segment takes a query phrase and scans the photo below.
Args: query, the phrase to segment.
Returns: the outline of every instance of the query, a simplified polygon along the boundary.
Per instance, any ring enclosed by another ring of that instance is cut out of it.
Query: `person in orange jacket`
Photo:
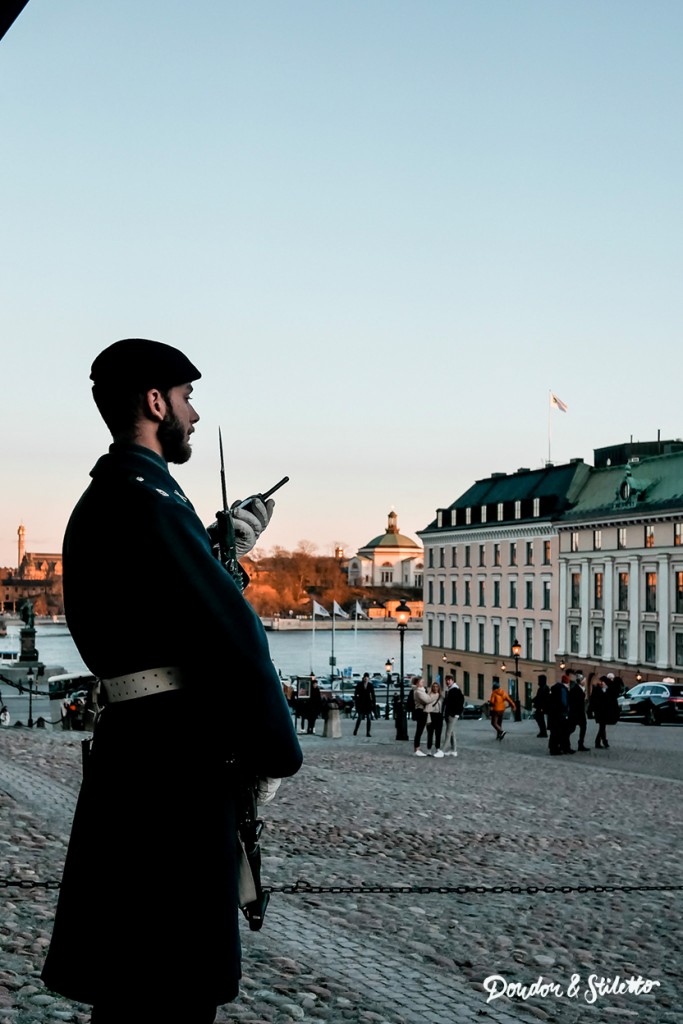
[[[496,738],[499,742],[506,734],[502,727],[503,718],[506,706],[508,703],[514,713],[516,707],[515,703],[506,691],[502,689],[499,682],[494,682],[492,692],[489,699],[490,713],[490,720],[492,725],[496,732]]]

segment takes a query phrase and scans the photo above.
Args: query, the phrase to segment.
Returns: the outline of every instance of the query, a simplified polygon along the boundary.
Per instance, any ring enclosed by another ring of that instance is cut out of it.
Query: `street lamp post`
[[[396,609],[397,627],[399,631],[400,643],[400,672],[399,679],[400,695],[395,714],[396,724],[396,740],[408,740],[407,718],[405,706],[404,683],[404,636],[411,614],[409,606],[402,600]]]
[[[517,701],[514,715],[516,722],[521,722],[522,718],[521,711],[522,707],[521,686],[519,668],[518,668],[521,651],[521,646],[516,639],[511,646],[511,653],[515,660],[515,674],[517,694]]]
[[[387,675],[387,680],[386,684],[387,688],[385,711],[385,720],[388,720],[390,716],[389,709],[389,697],[391,682],[392,682],[391,675],[393,664],[393,659],[387,659],[385,666],[385,668]]]
[[[33,729],[32,704],[33,682],[33,668],[29,667],[27,674],[27,678],[29,689],[29,708],[28,727]]]

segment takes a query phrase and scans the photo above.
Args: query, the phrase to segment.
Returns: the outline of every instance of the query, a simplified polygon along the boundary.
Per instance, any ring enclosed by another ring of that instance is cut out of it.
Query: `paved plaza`
[[[458,758],[415,758],[410,742],[396,742],[393,722],[375,722],[371,739],[352,735],[352,722],[343,721],[341,739],[301,736],[306,761],[297,778],[284,781],[276,800],[265,809],[264,881],[275,886],[303,881],[313,885],[518,886],[683,885],[680,853],[683,788],[683,728],[621,724],[609,731],[611,748],[551,759],[533,721],[510,722],[500,744],[487,721],[458,723]],[[342,1024],[431,1024],[640,1021],[649,1024],[682,1024],[682,892],[503,893],[481,894],[273,894],[262,933],[243,931],[244,977],[240,1000],[219,1010],[218,1022]],[[52,879],[60,876],[81,769],[78,734],[6,728],[0,732],[0,878]],[[46,991],[38,979],[56,901],[56,891],[0,887],[0,1024],[89,1021],[89,1010]],[[83,914],[88,915],[101,884],[95,869],[83,885]],[[195,887],[203,900],[202,879],[179,876],[179,884]]]

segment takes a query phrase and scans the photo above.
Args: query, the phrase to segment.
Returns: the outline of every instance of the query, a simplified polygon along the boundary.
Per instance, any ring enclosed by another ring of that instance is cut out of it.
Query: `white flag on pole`
[[[312,606],[313,604],[312,613],[313,616],[319,615],[323,617],[330,617],[330,613],[321,605],[312,598]]]
[[[369,617],[367,613],[363,609],[358,600],[356,600],[354,614],[356,618],[368,619]]]
[[[337,602],[333,600],[333,611],[334,615],[344,619],[350,618],[349,614],[343,610]]]
[[[554,407],[565,413],[568,411],[568,406],[560,399],[553,393],[551,391],[550,401],[551,407]]]

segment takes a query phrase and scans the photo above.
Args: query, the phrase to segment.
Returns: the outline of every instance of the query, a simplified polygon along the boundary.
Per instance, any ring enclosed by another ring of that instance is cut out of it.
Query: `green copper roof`
[[[683,509],[683,452],[643,459],[627,466],[616,466],[594,469],[571,510],[562,517],[562,522],[574,522],[580,519],[603,518],[638,513],[649,514]]]

